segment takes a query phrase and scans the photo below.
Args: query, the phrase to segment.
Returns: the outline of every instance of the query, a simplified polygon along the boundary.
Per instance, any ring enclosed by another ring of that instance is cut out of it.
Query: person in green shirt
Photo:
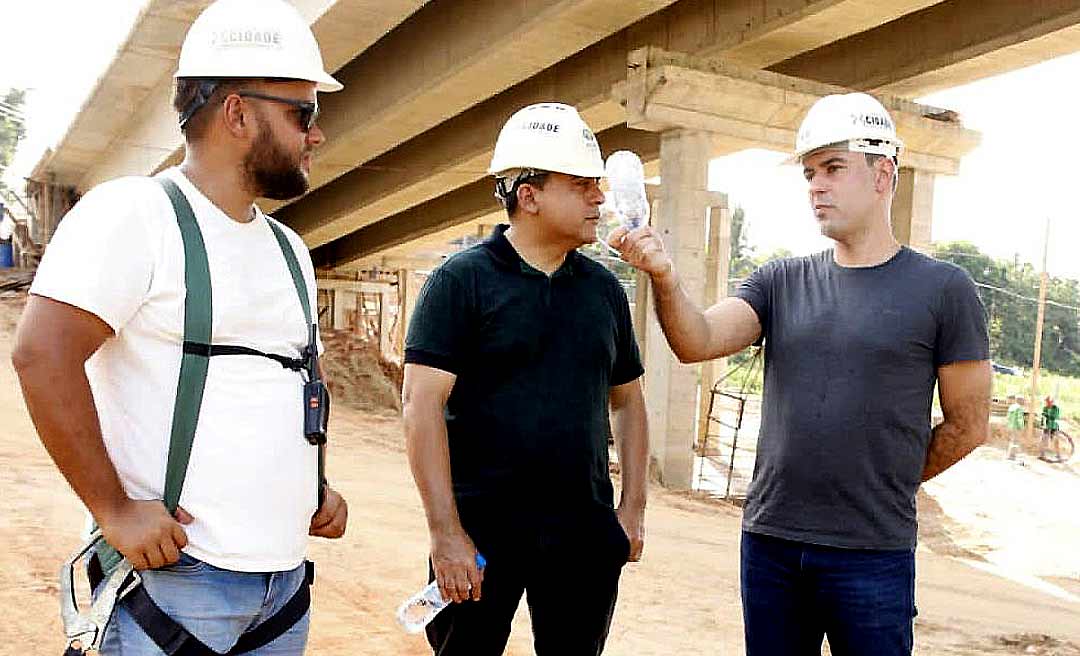
[[[1040,443],[1040,457],[1044,456],[1046,452],[1046,448],[1052,444],[1054,447],[1056,460],[1061,460],[1056,441],[1053,440],[1054,435],[1059,429],[1058,420],[1060,416],[1060,408],[1056,405],[1052,396],[1045,397],[1045,404],[1042,410],[1042,418],[1043,434]]]
[[[1009,431],[1009,442],[1007,450],[1007,459],[1014,460],[1019,449],[1019,437],[1024,428],[1026,412],[1026,398],[1017,395],[1009,406],[1007,412],[1007,424]]]

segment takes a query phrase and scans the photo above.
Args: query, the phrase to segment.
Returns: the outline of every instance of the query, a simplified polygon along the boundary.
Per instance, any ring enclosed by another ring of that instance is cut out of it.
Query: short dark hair
[[[233,78],[223,79],[201,78],[178,78],[176,81],[172,105],[175,111],[182,116],[204,91],[207,83],[212,84],[213,91],[206,99],[202,106],[196,109],[180,128],[188,141],[200,140],[206,133],[210,112],[204,110],[208,107],[212,108],[221,103],[227,96],[257,80],[253,78]]]

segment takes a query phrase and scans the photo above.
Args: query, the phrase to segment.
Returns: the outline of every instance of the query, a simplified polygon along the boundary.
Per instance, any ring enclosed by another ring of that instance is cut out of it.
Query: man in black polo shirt
[[[521,595],[527,593],[537,656],[569,656],[602,653],[614,609],[621,566],[639,559],[642,548],[648,450],[645,406],[639,381],[643,371],[624,292],[614,275],[574,249],[595,240],[602,193],[597,185],[604,169],[596,139],[573,107],[551,103],[529,106],[514,114],[500,133],[490,170],[496,177],[496,194],[509,212],[510,226],[499,226],[487,241],[454,256],[433,272],[420,295],[405,344],[404,415],[409,462],[426,510],[431,540],[431,572],[445,598],[455,601],[426,628],[435,654],[482,656],[502,654]],[[608,470],[608,438],[615,432],[623,483],[617,511]],[[488,561],[485,570],[475,566],[478,550]]]
[[[890,219],[900,143],[887,110],[868,94],[827,95],[811,108],[798,133],[795,156],[808,182],[809,200],[821,231],[835,242],[835,248],[814,255],[773,261],[755,271],[734,295],[702,313],[682,290],[659,235],[650,228],[614,231],[610,239],[628,261],[651,275],[661,325],[674,351],[684,363],[725,356],[763,339],[765,351],[764,396],[757,457],[744,511],[741,557],[742,592],[747,656],[819,654],[825,634],[834,655],[906,656],[912,652],[915,583],[916,491],[921,483],[956,463],[986,439],[989,427],[990,370],[985,315],[972,281],[963,270],[901,246],[891,232]],[[929,413],[936,382],[944,421],[931,430]]]

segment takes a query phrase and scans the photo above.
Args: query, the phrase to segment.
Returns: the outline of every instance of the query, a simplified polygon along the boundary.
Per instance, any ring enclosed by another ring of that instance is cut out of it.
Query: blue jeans
[[[163,611],[211,649],[223,653],[228,651],[241,635],[274,615],[305,582],[305,565],[286,572],[264,573],[235,572],[214,567],[183,553],[178,563],[164,568],[140,572],[147,593]],[[155,645],[123,607],[118,607],[108,625],[100,653],[104,656],[142,656],[159,655],[163,652]],[[294,656],[304,653],[309,625],[309,612],[282,635],[263,647],[247,653],[253,656]]]
[[[741,575],[746,651],[747,656],[820,656],[823,637],[827,635],[833,656],[910,656],[913,640],[915,565],[912,550],[886,551],[842,549],[790,541],[743,531],[741,548]]]

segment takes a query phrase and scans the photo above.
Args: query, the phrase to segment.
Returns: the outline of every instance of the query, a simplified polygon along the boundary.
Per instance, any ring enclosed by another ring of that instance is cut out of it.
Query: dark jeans
[[[620,573],[629,553],[629,543],[612,510],[603,508],[574,515],[508,522],[506,517],[485,517],[469,512],[459,503],[464,527],[488,563],[484,573],[481,601],[449,605],[427,626],[427,636],[436,656],[497,656],[503,653],[510,634],[512,620],[523,593],[526,597],[532,623],[536,656],[598,656],[603,651],[615,607]]]
[[[913,637],[915,563],[913,550],[888,551],[840,549],[785,540],[743,531],[741,550],[742,597],[747,656],[820,656],[823,637],[827,635],[833,656],[910,656]]]

